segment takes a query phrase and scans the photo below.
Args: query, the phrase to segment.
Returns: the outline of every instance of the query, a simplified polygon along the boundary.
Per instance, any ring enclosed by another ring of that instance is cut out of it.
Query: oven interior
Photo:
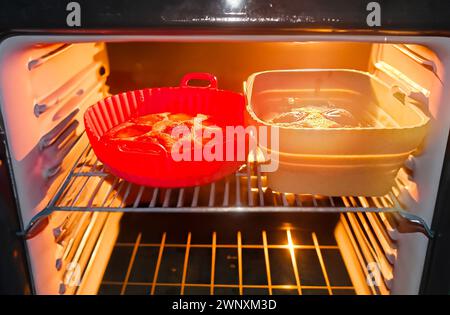
[[[378,39],[352,40],[302,39],[287,41],[198,40],[155,40],[112,38],[105,40],[62,39],[17,36],[6,40],[0,47],[1,108],[15,193],[19,205],[35,290],[40,294],[381,294],[417,292],[430,231],[428,227],[432,218],[450,122],[449,109],[443,105],[447,99],[445,71],[450,54],[448,43],[441,39],[429,42],[402,38],[387,44]],[[256,162],[248,161],[235,174],[209,185],[179,189],[164,189],[134,185],[108,173],[91,149],[84,133],[83,113],[89,106],[108,95],[148,87],[177,86],[182,76],[189,72],[208,72],[217,76],[220,88],[243,93],[243,83],[251,73],[274,69],[351,69],[370,73],[396,88],[391,91],[400,99],[412,101],[431,117],[431,127],[421,148],[401,169],[389,194],[378,197],[356,196],[325,196],[276,192],[267,187],[266,177]]]

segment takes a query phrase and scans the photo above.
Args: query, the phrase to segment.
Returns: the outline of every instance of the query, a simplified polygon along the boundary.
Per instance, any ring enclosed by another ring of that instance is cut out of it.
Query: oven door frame
[[[12,178],[11,165],[10,161],[6,136],[4,132],[3,120],[0,114],[0,213],[0,251],[2,254],[0,257],[0,294],[31,294],[35,292],[34,285],[30,272],[29,256],[24,238],[20,234],[23,229],[21,215],[18,206]],[[0,43],[2,38],[0,36]]]
[[[165,34],[218,35],[236,34],[245,35],[275,35],[343,33],[350,35],[393,35],[450,36],[450,21],[447,14],[450,10],[450,3],[445,4],[446,8],[436,8],[421,0],[379,1],[382,9],[381,26],[369,27],[366,21],[368,11],[365,3],[359,0],[346,0],[345,5],[333,0],[317,0],[308,2],[280,1],[276,10],[267,9],[271,1],[249,2],[245,4],[245,10],[256,18],[256,23],[238,19],[240,14],[236,15],[237,21],[230,23],[225,20],[197,19],[204,16],[223,18],[227,10],[225,0],[201,1],[183,11],[184,0],[172,1],[172,6],[168,7],[165,1],[135,1],[134,10],[129,10],[129,3],[121,1],[98,0],[94,2],[77,1],[83,7],[82,27],[69,27],[66,21],[68,10],[65,3],[56,0],[54,5],[49,5],[49,0],[30,0],[25,7],[22,2],[6,2],[0,10],[0,42],[13,35],[51,35],[79,33],[89,35]],[[450,141],[448,141],[432,224],[435,237],[429,243],[423,271],[420,290],[420,294],[450,294],[450,215]],[[2,255],[0,265],[7,270],[2,272],[8,274],[6,286],[4,282],[0,282],[0,292],[11,293],[35,293],[30,272],[28,255],[24,241],[20,236],[9,233],[7,239],[0,238],[0,246],[9,246],[8,252],[15,255]],[[5,231],[23,231],[13,183],[2,119],[0,116],[0,160],[7,162],[0,165],[8,170],[0,173],[0,181],[9,183],[5,189],[0,191],[0,204],[5,204],[0,219],[0,230]],[[293,20],[300,15],[306,18],[303,20]],[[176,13],[168,16],[168,12]]]
[[[432,221],[431,228],[435,233],[434,238],[429,241],[422,276],[419,294],[441,294],[446,295],[450,294],[450,263],[450,211],[448,211],[450,208],[450,139],[447,144],[436,203]]]

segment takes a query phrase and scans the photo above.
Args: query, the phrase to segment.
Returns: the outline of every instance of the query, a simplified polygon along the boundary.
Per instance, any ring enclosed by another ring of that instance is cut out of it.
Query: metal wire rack
[[[266,176],[261,173],[259,164],[249,163],[245,164],[233,175],[212,184],[190,188],[166,189],[139,186],[118,178],[108,172],[103,165],[96,157],[89,145],[84,151],[62,186],[48,206],[49,210],[58,211],[157,212],[182,212],[186,211],[205,212],[250,211],[300,211],[304,212],[313,211],[339,212],[360,211],[367,212],[394,211],[402,210],[393,193],[382,197],[341,196],[335,197],[312,195],[301,195],[275,192],[266,186]]]
[[[236,212],[331,212],[367,212],[386,213],[386,216],[393,216],[391,222],[395,225],[403,225],[401,231],[410,232],[420,232],[432,237],[432,232],[421,218],[406,212],[402,208],[396,197],[399,193],[399,189],[394,188],[389,194],[381,197],[347,196],[330,196],[295,194],[272,191],[267,185],[265,176],[261,171],[260,164],[247,162],[235,174],[208,185],[186,188],[168,189],[141,186],[130,183],[111,174],[97,158],[91,147],[87,145],[79,157],[58,191],[52,199],[47,207],[33,218],[28,226],[27,231],[38,221],[55,211],[133,212],[170,213],[188,213],[195,212],[199,213]]]
[[[254,218],[239,219],[227,216],[226,229],[214,229],[219,225],[224,225],[213,218],[202,224],[202,228],[198,229],[189,222],[200,221],[198,217],[192,221],[188,218],[181,224],[173,220],[143,220],[142,215],[134,221],[124,217],[119,237],[112,254],[100,287],[99,294],[264,294],[355,294],[354,288],[348,275],[338,247],[331,234],[334,222],[330,222],[330,217],[320,217],[321,225],[309,224],[307,229],[292,224],[287,228],[275,228],[268,226],[266,230],[260,228],[272,220],[274,214],[270,214],[255,225]],[[132,224],[138,221],[144,222],[145,226]],[[238,220],[241,228],[234,226]],[[334,215],[331,221],[338,216]]]

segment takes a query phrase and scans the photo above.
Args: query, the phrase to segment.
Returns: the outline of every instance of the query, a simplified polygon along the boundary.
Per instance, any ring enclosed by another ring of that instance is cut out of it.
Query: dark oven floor
[[[355,294],[354,290],[333,234],[339,215],[335,214],[307,214],[280,213],[264,214],[259,213],[209,214],[129,214],[124,214],[121,222],[120,233],[101,284],[99,294],[278,294]]]

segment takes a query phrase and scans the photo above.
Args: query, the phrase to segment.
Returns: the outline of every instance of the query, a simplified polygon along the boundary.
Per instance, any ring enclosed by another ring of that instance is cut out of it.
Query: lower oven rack
[[[173,213],[265,212],[322,213],[370,212],[383,214],[388,221],[401,233],[420,232],[431,238],[434,234],[423,219],[403,210],[397,198],[399,191],[395,186],[390,193],[381,197],[347,196],[324,196],[291,194],[271,191],[265,184],[266,179],[258,163],[248,162],[241,167],[236,173],[219,181],[208,185],[185,188],[168,189],[135,185],[112,175],[97,158],[89,144],[83,150],[59,189],[46,208],[34,216],[23,233],[27,237],[33,234],[32,230],[36,227],[52,213],[56,211],[85,212],[116,212]]]
[[[144,214],[127,213],[123,216],[119,235],[102,280],[98,293],[106,295],[127,294],[148,294],[152,295],[165,294],[209,294],[213,295],[232,294],[246,295],[299,294],[327,294],[331,295],[354,294],[357,290],[352,283],[347,271],[338,245],[333,236],[333,228],[339,216],[332,214],[321,216],[296,218],[293,214],[278,220],[273,213],[243,218],[228,215],[225,223],[220,214],[206,219],[199,214],[184,217],[183,223],[177,220],[177,216],[157,214],[157,218],[146,218]]]

